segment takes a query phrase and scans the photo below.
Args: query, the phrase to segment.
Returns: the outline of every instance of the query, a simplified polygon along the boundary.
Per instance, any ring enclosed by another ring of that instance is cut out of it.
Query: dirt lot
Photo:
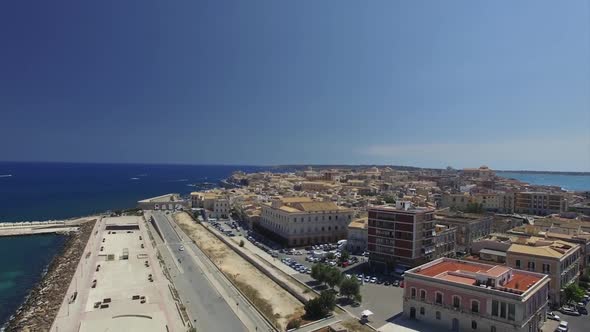
[[[184,231],[211,259],[219,268],[225,274],[243,291],[270,320],[276,322],[283,331],[291,317],[302,315],[303,310],[303,304],[240,256],[218,239],[201,225],[194,222],[192,218],[186,213],[174,214],[175,220]]]

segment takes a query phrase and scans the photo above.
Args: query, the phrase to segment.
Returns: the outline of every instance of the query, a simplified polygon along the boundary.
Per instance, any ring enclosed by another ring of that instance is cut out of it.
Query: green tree
[[[362,302],[362,294],[361,296],[360,292],[354,295],[354,301],[358,303]]]
[[[353,298],[358,294],[360,294],[360,284],[356,278],[344,278],[341,283],[340,286],[340,294],[348,298],[349,299]]]
[[[341,263],[347,261],[350,257],[350,255],[348,251],[344,250],[341,252],[341,256],[340,256],[339,260]]]
[[[312,266],[311,277],[321,283],[325,283],[327,280],[327,266],[323,264],[317,263],[319,264],[315,264]]]
[[[576,303],[581,301],[586,293],[575,283],[570,285],[564,289],[564,295],[566,302],[572,302]]]
[[[341,282],[343,277],[341,273],[337,268],[333,267],[328,267],[326,273],[326,279],[325,281],[333,290],[335,286],[340,285]]]
[[[322,291],[319,297],[308,301],[304,306],[307,318],[311,319],[315,319],[322,318],[328,315],[334,308],[336,304],[336,299],[334,293],[330,291]]]
[[[242,240],[240,240],[239,245],[241,247],[245,246],[244,245],[244,241]]]
[[[395,203],[395,197],[390,195],[391,196],[385,196],[383,200],[384,200],[384,202],[388,204],[392,204]]]

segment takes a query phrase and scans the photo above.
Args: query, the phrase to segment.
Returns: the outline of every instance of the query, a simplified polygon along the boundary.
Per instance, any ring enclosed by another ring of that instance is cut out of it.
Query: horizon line
[[[421,169],[428,170],[443,170],[447,168],[400,165],[386,164],[324,164],[320,163],[286,164],[253,164],[209,163],[188,163],[180,162],[176,163],[158,162],[117,162],[107,161],[103,162],[95,161],[51,161],[29,160],[23,160],[19,161],[13,160],[0,160],[0,163],[24,163],[39,164],[43,163],[50,164],[77,164],[88,165],[92,164],[105,165],[142,165],[165,166],[214,166],[237,167],[273,167],[277,168],[284,167],[303,167],[307,166],[316,167],[400,167]],[[496,172],[519,172],[552,173],[574,173],[590,175],[590,171],[566,171],[544,170],[520,169],[491,169]],[[458,171],[464,168],[452,168]]]

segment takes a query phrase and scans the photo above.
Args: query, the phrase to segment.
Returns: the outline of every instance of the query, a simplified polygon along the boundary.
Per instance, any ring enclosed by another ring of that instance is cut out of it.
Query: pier
[[[86,218],[73,219],[75,220],[45,221],[19,222],[8,222],[0,223],[0,237],[7,236],[15,236],[39,234],[62,233],[67,233],[79,230],[79,226],[89,221],[95,220],[99,217],[84,217]]]

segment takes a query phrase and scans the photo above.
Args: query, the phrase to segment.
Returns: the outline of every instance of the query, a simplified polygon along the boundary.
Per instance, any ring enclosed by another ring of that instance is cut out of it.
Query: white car
[[[179,248],[179,251],[184,251],[185,247],[184,249],[184,246],[181,245]]]
[[[376,277],[372,277],[370,280],[371,283],[376,283],[377,279]]]
[[[569,329],[568,325],[569,325],[567,321],[561,321],[558,326],[557,329],[559,331],[567,332]]]
[[[561,320],[559,316],[552,312],[548,312],[547,314],[547,318],[552,320],[559,321]]]

